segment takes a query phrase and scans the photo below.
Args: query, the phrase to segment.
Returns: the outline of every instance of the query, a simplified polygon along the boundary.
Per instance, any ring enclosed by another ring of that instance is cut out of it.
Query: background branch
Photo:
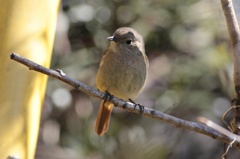
[[[142,115],[169,123],[177,127],[183,128],[189,130],[205,135],[217,140],[228,144],[232,142],[232,138],[228,137],[217,131],[207,126],[200,123],[183,120],[161,112],[150,108],[144,107],[144,111],[143,111]],[[60,70],[54,70],[48,69],[29,60],[18,55],[14,53],[10,54],[10,58],[23,64],[28,67],[31,71],[32,70],[51,76],[60,80],[67,84],[68,84],[81,91],[91,96],[97,97],[103,99],[104,95],[104,93],[97,90],[86,85],[85,84],[71,78],[66,75]],[[132,103],[124,101],[115,97],[111,98],[111,102],[115,104],[116,107],[119,107],[133,113],[140,114],[140,109],[137,107]],[[240,150],[239,142],[235,142],[232,146]]]
[[[240,40],[240,34],[238,22],[236,18],[235,12],[233,7],[232,0],[221,0],[222,7],[225,17],[228,30],[230,39],[233,52],[234,71],[234,80],[236,90],[236,94],[239,95],[239,88],[236,88],[240,86],[240,63],[238,59],[240,58],[239,46]]]
[[[235,106],[237,106],[240,105],[240,61],[240,32],[238,22],[236,18],[235,12],[233,6],[232,0],[221,0],[222,8],[224,12],[225,17],[228,30],[232,48],[233,54],[234,74],[234,80],[235,90],[236,96],[233,105],[236,107],[233,107],[234,113],[234,117],[231,122],[231,127],[233,132],[239,134],[240,132],[240,108]]]

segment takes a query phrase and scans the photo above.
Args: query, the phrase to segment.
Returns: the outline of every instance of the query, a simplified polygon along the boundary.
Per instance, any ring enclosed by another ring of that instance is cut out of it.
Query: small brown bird
[[[145,53],[144,42],[142,36],[135,30],[131,28],[127,27],[123,27],[118,29],[114,32],[114,35],[107,38],[110,42],[110,44],[104,53],[101,60],[97,74],[96,80],[96,84],[98,89],[103,92],[108,92],[112,95],[124,100],[135,99],[139,95],[142,90],[145,83],[148,72],[148,67],[149,65],[147,57]],[[114,105],[110,102],[102,100],[100,106],[96,122],[95,130],[98,135],[102,135],[107,131],[110,120],[112,109]]]

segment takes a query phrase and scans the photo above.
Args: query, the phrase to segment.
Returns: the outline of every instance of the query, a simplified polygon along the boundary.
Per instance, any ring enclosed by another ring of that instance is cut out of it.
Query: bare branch
[[[161,112],[150,108],[144,107],[143,113],[140,109],[141,108],[135,106],[135,104],[113,97],[110,101],[115,104],[115,106],[120,108],[125,109],[130,112],[131,112],[159,120],[169,123],[177,127],[183,128],[189,130],[205,135],[222,142],[229,144],[232,142],[232,138],[225,135],[217,131],[212,128],[200,123],[183,120]],[[92,96],[103,99],[104,97],[104,93],[99,91],[99,90],[92,88],[80,82],[69,77],[60,71],[58,70],[54,70],[48,69],[29,60],[18,55],[14,53],[10,54],[11,59],[12,59],[27,66],[31,70],[33,70],[53,77],[58,79],[91,96]],[[239,142],[235,142],[234,144],[233,142],[233,148],[234,147],[240,150]]]
[[[234,116],[230,123],[231,123],[231,128],[235,134],[240,134],[240,107],[239,109],[240,101],[240,32],[239,27],[234,10],[232,2],[232,0],[221,0],[222,8],[224,12],[225,17],[228,30],[231,43],[232,47],[233,55],[234,71],[234,75],[235,95],[235,99],[233,104]]]
[[[235,13],[232,2],[232,0],[221,0],[222,7],[225,17],[228,30],[230,38],[232,45],[233,46],[234,46],[239,43],[240,39],[240,33],[238,24]]]
[[[234,71],[234,78],[235,88],[240,86],[240,60],[239,62],[240,56],[240,32],[238,22],[236,18],[235,12],[233,7],[232,0],[221,0],[222,7],[225,17],[228,30],[231,43],[233,52]],[[237,95],[240,93],[238,92],[240,89],[237,89],[236,91]]]

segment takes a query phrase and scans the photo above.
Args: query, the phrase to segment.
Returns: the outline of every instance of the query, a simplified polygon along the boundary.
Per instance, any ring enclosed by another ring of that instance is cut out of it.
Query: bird
[[[142,36],[134,29],[129,27],[123,27],[116,29],[113,35],[106,39],[110,41],[109,45],[103,54],[100,62],[96,77],[96,86],[100,91],[108,93],[113,96],[117,97],[124,100],[134,100],[142,91],[145,84],[148,73],[148,69],[149,65],[148,59],[145,53],[144,41]],[[106,100],[102,100],[99,109],[96,121],[95,130],[98,135],[103,135],[108,129],[110,121],[111,114],[114,104]]]

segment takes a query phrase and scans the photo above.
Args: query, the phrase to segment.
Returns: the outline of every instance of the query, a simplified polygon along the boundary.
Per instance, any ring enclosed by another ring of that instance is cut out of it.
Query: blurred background
[[[221,7],[220,0],[137,0],[133,1],[121,0],[94,0],[90,1],[76,0],[63,0],[59,14],[51,67],[53,69],[61,69],[69,76],[95,88],[95,78],[101,56],[108,45],[107,37],[111,35],[118,28],[124,26],[133,27],[143,35],[145,42],[146,52],[150,62],[149,75],[145,89],[135,101],[141,104],[189,121],[196,121],[196,117],[203,116],[225,127],[221,119],[222,114],[231,106],[231,101],[234,97],[232,76],[233,70],[231,50],[225,21]],[[100,100],[89,96],[53,78],[49,78],[46,96],[43,106],[41,124],[36,155],[35,159],[147,159],[194,159],[219,158],[223,153],[223,144],[206,136],[172,126],[166,123],[145,117],[141,117],[118,108],[114,108],[109,129],[105,135],[99,137],[94,130],[95,122]],[[229,153],[229,158],[239,158],[240,154],[233,149]],[[239,18],[240,1],[234,1],[236,11]],[[231,118],[231,112],[226,118]]]

